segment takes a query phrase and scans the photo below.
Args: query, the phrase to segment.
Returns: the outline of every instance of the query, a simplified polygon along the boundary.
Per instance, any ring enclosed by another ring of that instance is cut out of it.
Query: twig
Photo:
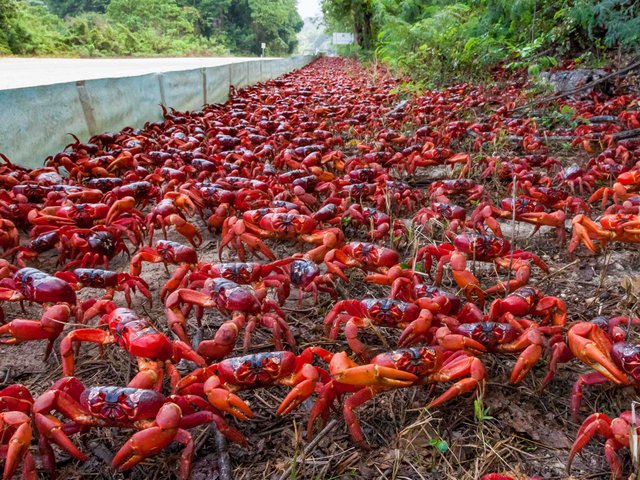
[[[211,423],[209,428],[212,433],[213,431],[218,459],[218,468],[219,478],[222,480],[231,480],[232,476],[232,472],[230,458],[228,451],[226,439],[216,426],[215,423]]]
[[[324,437],[337,425],[338,421],[334,419],[328,423],[325,427],[305,448],[302,455],[302,459],[306,457],[313,452],[313,451]],[[299,463],[300,459],[296,457],[293,459],[292,463],[279,478],[279,480],[287,480],[292,473],[294,464]]]
[[[511,236],[511,248],[510,253],[509,268],[507,274],[507,280],[504,294],[505,298],[509,295],[510,291],[509,286],[513,264],[514,251],[515,245],[516,217],[516,174],[514,171],[512,181],[513,190],[512,188],[512,214],[511,225],[512,229]]]
[[[217,460],[219,476],[220,480],[231,480],[231,468],[226,439],[222,433],[219,430],[214,422],[211,422],[208,429],[207,434],[213,433],[217,452]],[[203,333],[202,328],[199,328],[192,341],[194,352],[198,349],[199,345],[203,339]],[[206,436],[204,437],[203,442],[206,440]]]

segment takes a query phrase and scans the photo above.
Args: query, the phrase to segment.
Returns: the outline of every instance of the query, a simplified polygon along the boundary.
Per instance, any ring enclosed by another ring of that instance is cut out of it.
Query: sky
[[[313,17],[321,15],[321,0],[297,0],[298,10],[299,13],[302,18]]]

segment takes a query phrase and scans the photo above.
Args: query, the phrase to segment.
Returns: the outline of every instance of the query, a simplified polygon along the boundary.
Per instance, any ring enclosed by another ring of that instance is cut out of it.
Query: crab
[[[261,238],[295,240],[306,243],[317,245],[312,251],[306,253],[310,258],[321,257],[332,248],[340,247],[343,242],[344,236],[340,228],[317,229],[318,223],[313,217],[295,213],[275,212],[263,214],[258,211],[244,212],[242,219],[235,217],[228,218],[223,225],[222,238],[219,249],[220,260],[223,251],[228,244],[236,250],[240,259],[245,261],[245,245],[254,254],[257,250],[271,260],[275,260],[275,254],[262,242]]]
[[[634,243],[640,242],[640,215],[630,214],[621,214],[605,215],[601,216],[597,222],[583,214],[579,214],[572,221],[573,228],[572,237],[569,246],[569,252],[573,253],[581,242],[593,253],[598,253],[600,249],[594,242],[594,240],[599,242],[600,246],[604,248],[608,242],[615,241],[619,242]]]
[[[35,340],[48,340],[45,355],[45,360],[52,351],[53,343],[60,334],[73,313],[78,320],[82,321],[82,308],[76,305],[76,295],[71,286],[63,280],[52,276],[34,268],[22,268],[11,276],[0,280],[0,301],[16,302],[31,301],[42,304],[45,310],[39,320],[22,319],[18,318],[0,326],[0,336],[10,336],[0,339],[0,343],[7,344],[15,344]]]
[[[467,234],[456,235],[452,244],[442,244],[438,246],[428,245],[418,251],[416,258],[419,261],[424,259],[425,271],[430,272],[434,257],[438,259],[437,272],[435,279],[436,286],[441,283],[444,267],[448,262],[451,266],[453,278],[464,293],[469,302],[473,302],[473,295],[477,296],[480,308],[484,305],[484,296],[507,291],[511,292],[527,284],[530,276],[532,262],[544,271],[548,273],[548,267],[537,255],[519,250],[511,251],[510,243],[504,238],[478,234]],[[514,273],[513,278],[506,282],[501,282],[483,291],[477,278],[467,269],[467,260],[493,263],[498,267],[510,269]]]
[[[128,306],[131,307],[131,292],[135,293],[138,289],[151,303],[152,299],[148,284],[141,278],[137,276],[133,276],[125,272],[117,272],[99,269],[78,268],[71,271],[56,272],[54,276],[62,279],[68,283],[76,291],[86,287],[93,288],[103,288],[107,290],[102,300],[112,300],[116,292],[123,291]]]
[[[572,390],[571,409],[573,417],[576,418],[581,404],[583,387],[587,385],[595,385],[610,382],[624,386],[633,386],[637,391],[640,387],[640,372],[637,367],[640,357],[640,343],[612,339],[596,322],[578,322],[569,329],[567,336],[567,343],[573,355],[595,371],[581,375],[575,383]]]
[[[130,263],[130,274],[133,276],[139,276],[142,270],[142,262],[157,263],[163,263],[168,272],[167,263],[178,265],[178,267],[170,278],[164,285],[161,290],[161,299],[164,300],[168,294],[178,288],[185,276],[191,271],[197,268],[198,262],[198,255],[194,248],[176,242],[165,240],[158,240],[156,244],[155,248],[145,246],[141,248],[137,254],[132,259]]]
[[[350,242],[340,248],[334,249],[329,251],[324,258],[324,262],[329,272],[336,275],[346,281],[348,280],[344,272],[346,268],[359,268],[367,272],[371,272],[367,279],[375,282],[376,279],[381,279],[390,268],[398,264],[400,260],[398,252],[392,249],[365,242]]]
[[[33,457],[29,450],[32,438],[31,414],[34,401],[30,392],[24,385],[14,384],[0,390],[0,458],[4,458],[3,480],[12,478],[21,461],[23,465],[22,476],[23,480],[36,479],[36,469]]]
[[[253,413],[247,404],[236,396],[235,392],[258,388],[267,388],[279,385],[292,388],[277,409],[277,415],[283,415],[292,411],[313,394],[320,385],[329,380],[329,375],[321,368],[311,364],[316,355],[327,362],[334,355],[319,347],[309,347],[298,355],[287,351],[265,352],[237,357],[228,358],[204,368],[195,370],[180,381],[175,392],[180,393],[189,393],[206,396],[212,406],[221,411],[228,413],[243,420],[253,417]]]
[[[631,436],[640,434],[640,427],[638,427],[635,418],[635,412],[629,411],[625,411],[620,416],[613,419],[609,416],[603,413],[595,413],[588,416],[582,424],[570,451],[567,463],[567,473],[569,476],[572,463],[574,458],[589,442],[594,437],[599,435],[605,438],[605,457],[610,467],[613,479],[620,480],[624,478],[622,466],[617,452],[623,448],[631,448]]]
[[[272,331],[276,349],[282,349],[281,337],[284,337],[288,344],[295,348],[296,342],[284,318],[284,314],[276,302],[266,298],[266,290],[256,290],[248,285],[240,285],[224,278],[214,278],[206,280],[202,291],[187,289],[179,289],[170,294],[166,301],[166,313],[169,327],[184,343],[190,343],[186,328],[186,319],[180,305],[185,303],[203,308],[217,308],[221,313],[230,315],[231,319],[224,322],[217,331],[213,339],[202,341],[196,352],[208,359],[217,359],[222,358],[231,352],[235,346],[239,331],[245,328],[244,350],[247,351],[251,342],[251,333],[258,323]]]
[[[603,208],[607,203],[609,196],[613,197],[614,203],[618,203],[622,200],[626,200],[640,191],[640,170],[631,170],[626,172],[620,173],[617,177],[613,187],[603,187],[599,189],[590,196],[589,201],[592,202],[602,198],[602,204]]]
[[[202,243],[202,236],[196,227],[185,219],[184,210],[188,210],[191,215],[194,215],[196,206],[189,196],[175,192],[168,192],[165,196],[152,210],[145,218],[146,227],[149,234],[149,247],[153,242],[154,231],[157,225],[162,229],[165,241],[167,237],[166,229],[168,225],[173,225],[176,229],[176,231],[186,238],[195,249]]]
[[[318,292],[324,292],[329,294],[334,300],[337,298],[336,287],[334,280],[334,275],[327,273],[321,274],[320,269],[316,263],[310,259],[306,258],[298,258],[286,267],[289,272],[290,280],[292,285],[298,288],[298,303],[301,304],[303,292],[311,292],[315,303],[318,301]]]
[[[426,233],[430,235],[433,233],[433,224],[449,222],[444,231],[446,237],[451,235],[464,225],[466,218],[466,210],[462,207],[450,203],[432,202],[430,207],[424,207],[416,212],[412,219],[413,225],[419,226],[425,229]]]
[[[548,344],[544,330],[534,322],[523,320],[510,319],[506,322],[500,322],[482,321],[466,323],[461,323],[457,325],[444,325],[437,330],[435,337],[438,344],[447,350],[454,351],[464,350],[476,354],[488,352],[497,353],[520,353],[511,374],[510,383],[515,384],[519,383],[542,356]]]
[[[469,220],[470,225],[483,231],[482,224],[486,224],[493,232],[496,236],[502,236],[500,225],[495,218],[508,219],[516,218],[514,220],[536,225],[532,234],[533,235],[539,230],[541,226],[549,226],[555,228],[556,234],[561,243],[564,243],[566,239],[565,224],[566,215],[563,210],[558,210],[551,212],[547,212],[547,208],[542,204],[528,197],[520,196],[514,199],[510,198],[503,199],[501,203],[501,207],[497,207],[487,202],[481,203],[472,213]]]
[[[286,266],[293,262],[293,258],[286,258],[266,264],[241,262],[211,263],[201,264],[196,271],[189,274],[186,287],[193,289],[202,287],[208,278],[224,278],[245,285],[252,285],[255,289],[270,288],[275,289],[279,303],[283,304],[290,295],[290,285],[291,281],[286,271]]]
[[[502,321],[516,317],[525,317],[532,316],[541,318],[541,324],[559,327],[558,332],[566,323],[567,306],[563,300],[557,297],[549,296],[544,295],[540,290],[532,286],[525,286],[514,291],[509,295],[503,299],[497,299],[492,302],[489,313],[489,318],[493,320]]]
[[[345,352],[339,352],[331,358],[329,367],[332,380],[323,385],[310,414],[308,425],[308,437],[312,436],[315,423],[320,419],[324,424],[336,399],[346,393],[354,393],[344,402],[343,409],[344,417],[354,442],[363,448],[369,448],[354,410],[382,392],[395,389],[453,381],[457,382],[442,394],[430,402],[426,407],[434,408],[462,394],[473,391],[485,380],[486,372],[481,360],[463,351],[448,352],[438,346],[406,348],[380,354],[373,358],[368,364],[360,365],[351,360]]]
[[[218,411],[208,404],[203,398],[192,395],[167,397],[152,389],[114,386],[102,386],[86,387],[74,377],[64,377],[56,382],[52,387],[35,400],[33,407],[35,422],[39,435],[43,461],[48,468],[50,476],[54,474],[55,461],[52,444],[56,445],[76,459],[86,461],[89,457],[76,447],[69,437],[73,433],[85,431],[94,426],[138,430],[115,455],[111,467],[122,471],[130,469],[146,458],[156,454],[175,441],[185,446],[180,458],[178,479],[186,480],[190,477],[193,441],[187,429],[214,422],[220,431],[232,441],[243,445],[247,442],[241,433],[227,424]],[[57,412],[66,419],[65,423],[53,414]]]
[[[106,325],[108,330],[97,328],[82,328],[73,330],[64,337],[60,345],[60,352],[64,376],[73,376],[75,369],[75,363],[74,344],[77,348],[81,342],[87,342],[96,343],[101,346],[111,344],[116,344],[135,357],[138,363],[139,372],[129,383],[130,387],[145,387],[150,385],[157,390],[161,389],[164,369],[168,371],[172,384],[176,385],[180,377],[173,364],[183,359],[191,361],[201,367],[205,365],[204,359],[194,352],[189,345],[181,341],[171,341],[167,336],[156,329],[147,319],[139,317],[135,311],[127,308],[117,308],[113,302],[109,301],[86,312],[85,321],[89,320],[96,312],[107,311],[100,319],[99,326]]]
[[[374,241],[390,238],[395,241],[406,238],[408,234],[407,226],[398,218],[393,219],[387,214],[374,208],[368,207],[364,207],[359,204],[353,204],[342,214],[343,222],[357,225],[359,227],[364,226],[368,231],[369,238]]]
[[[433,201],[444,203],[452,203],[448,197],[453,195],[464,196],[466,202],[483,199],[487,195],[483,186],[478,184],[472,180],[466,179],[447,179],[431,183],[428,190],[429,198]]]
[[[397,344],[402,347],[421,340],[428,342],[432,339],[431,330],[433,315],[428,309],[420,308],[417,304],[383,298],[369,298],[361,300],[343,300],[335,304],[324,320],[325,328],[325,333],[332,341],[337,338],[341,325],[345,324],[345,336],[352,351],[363,359],[368,360],[368,350],[358,338],[359,330],[370,326],[376,326],[405,329],[404,330]]]

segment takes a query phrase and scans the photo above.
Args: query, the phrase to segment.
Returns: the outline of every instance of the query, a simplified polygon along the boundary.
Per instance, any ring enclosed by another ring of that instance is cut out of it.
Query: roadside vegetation
[[[252,55],[261,53],[261,42],[266,43],[266,55],[285,55],[293,52],[297,46],[296,34],[304,25],[297,12],[295,0],[28,0],[0,0],[0,55],[121,56],[174,55],[219,55],[223,54]]]
[[[513,69],[525,67],[532,73],[554,66],[569,57],[576,64],[595,66],[605,63],[610,54],[620,55],[637,50],[640,45],[640,3],[635,0],[469,0],[463,1],[427,0],[323,0],[323,8],[329,31],[353,31],[356,35],[357,45],[348,50],[389,64],[397,71],[411,75],[414,80],[425,81],[433,85],[452,83],[462,80],[486,80],[493,74],[491,67],[502,65]]]

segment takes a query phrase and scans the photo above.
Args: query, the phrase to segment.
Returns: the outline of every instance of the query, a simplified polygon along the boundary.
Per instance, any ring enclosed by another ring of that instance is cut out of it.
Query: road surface
[[[191,57],[187,58],[152,58],[90,59],[46,58],[0,58],[0,90],[10,89],[94,79],[135,76],[159,72],[186,70],[215,66],[243,61],[260,60],[259,58],[235,57]]]

